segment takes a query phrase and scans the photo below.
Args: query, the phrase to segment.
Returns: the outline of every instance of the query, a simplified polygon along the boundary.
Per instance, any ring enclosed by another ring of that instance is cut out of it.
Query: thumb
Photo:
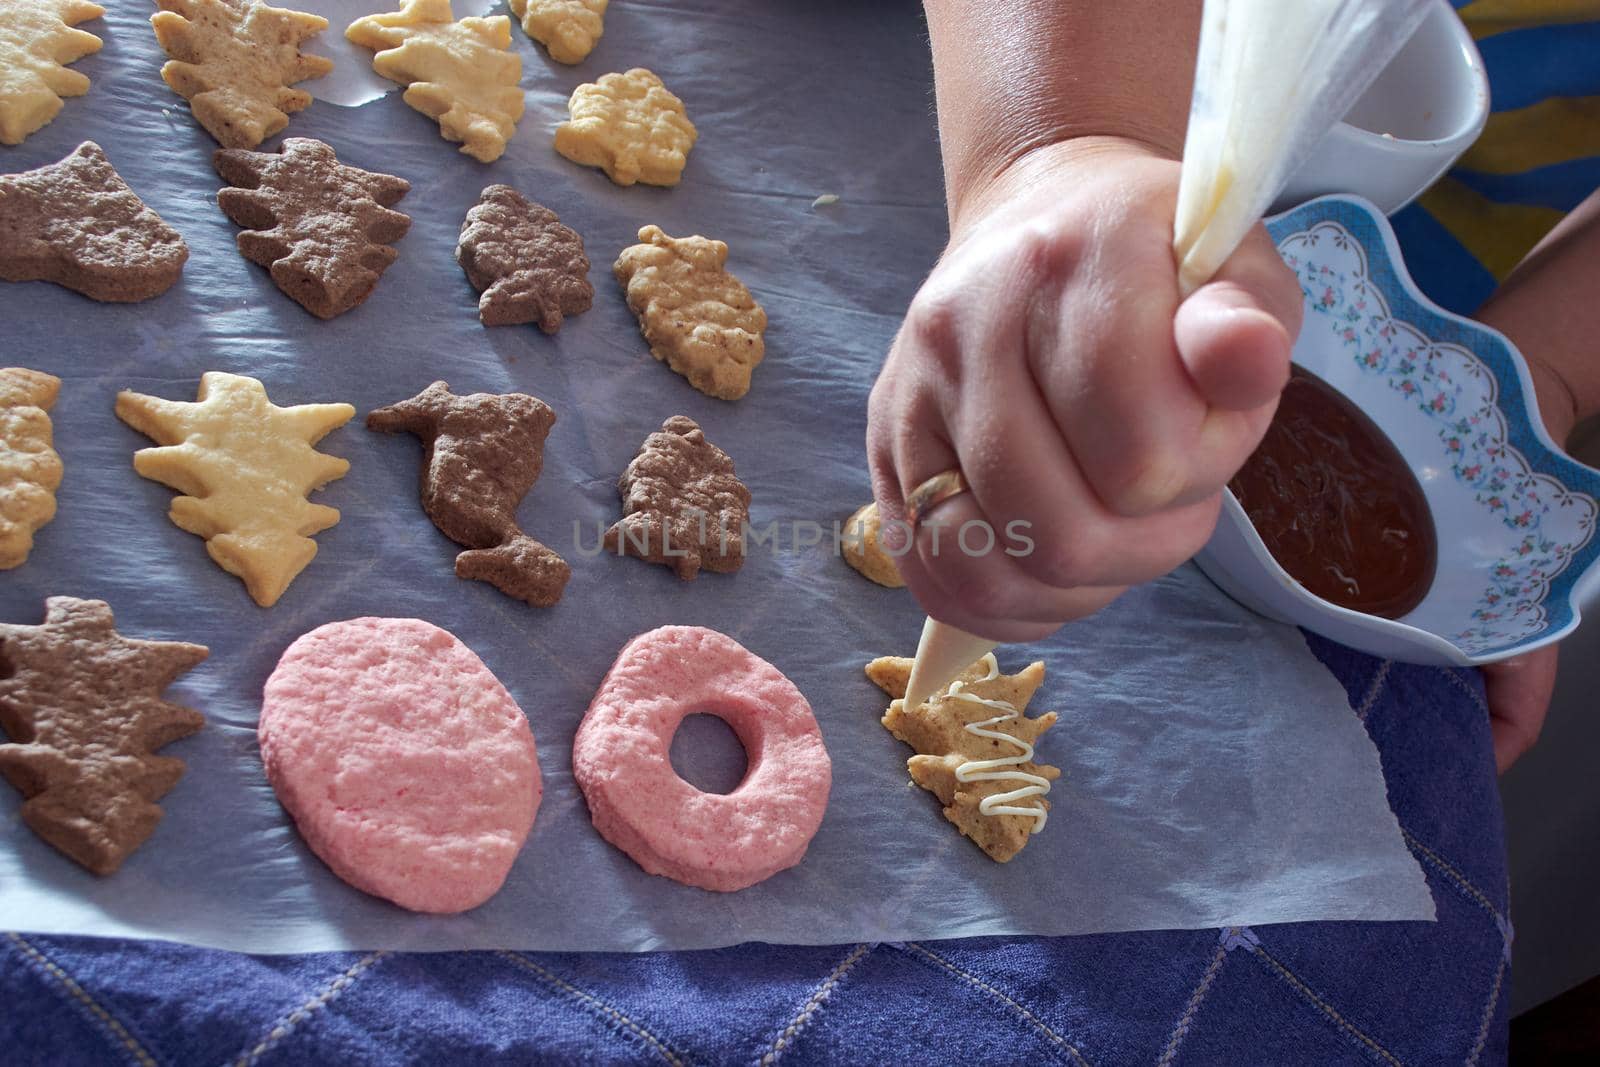
[[[1199,393],[1216,409],[1243,411],[1259,408],[1275,400],[1288,381],[1290,348],[1301,323],[1302,301],[1297,281],[1280,260],[1263,232],[1258,231],[1224,266],[1215,279],[1201,287],[1179,306],[1174,322],[1174,338],[1182,360]]]

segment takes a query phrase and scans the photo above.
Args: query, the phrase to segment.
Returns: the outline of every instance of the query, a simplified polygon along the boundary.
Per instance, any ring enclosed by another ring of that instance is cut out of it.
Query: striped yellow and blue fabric
[[[1433,299],[1456,312],[1471,313],[1539,239],[1569,210],[1600,186],[1600,0],[1452,0],[1483,53],[1491,88],[1492,112],[1483,135],[1448,175],[1393,220],[1412,274]]]

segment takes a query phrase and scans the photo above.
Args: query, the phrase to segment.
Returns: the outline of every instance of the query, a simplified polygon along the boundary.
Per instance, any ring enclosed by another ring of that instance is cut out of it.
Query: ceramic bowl
[[[1326,193],[1351,193],[1365,197],[1390,215],[1424,191],[1472,144],[1484,127],[1489,111],[1489,87],[1482,58],[1449,0],[1436,0],[1415,33],[1349,112],[1315,147],[1310,158],[1291,178],[1273,208],[1277,211]]]
[[[1496,331],[1435,306],[1418,290],[1404,267],[1393,232],[1378,207],[1358,198],[1331,196],[1309,202],[1266,223],[1281,255],[1301,281],[1306,317],[1292,359],[1358,403],[1396,445],[1423,488],[1439,538],[1438,564],[1432,586],[1420,605],[1397,622],[1341,608],[1309,593],[1274,561],[1236,500],[1227,493],[1215,535],[1196,561],[1213,581],[1246,606],[1375,655],[1416,663],[1470,665],[1497,661],[1560,639],[1578,624],[1580,600],[1600,588],[1600,539],[1595,538],[1600,474],[1562,454],[1543,428],[1525,362],[1511,343]]]

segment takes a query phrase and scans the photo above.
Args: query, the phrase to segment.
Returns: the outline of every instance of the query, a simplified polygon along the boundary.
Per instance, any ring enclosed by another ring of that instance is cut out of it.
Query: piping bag
[[[1181,168],[1174,228],[1174,253],[1179,269],[1180,294],[1185,298],[1213,277],[1263,215],[1324,134],[1349,110],[1414,32],[1433,0],[1205,0],[1189,120]],[[925,622],[906,691],[906,707],[915,707],[947,685],[968,666],[996,647],[996,643],[929,618]]]

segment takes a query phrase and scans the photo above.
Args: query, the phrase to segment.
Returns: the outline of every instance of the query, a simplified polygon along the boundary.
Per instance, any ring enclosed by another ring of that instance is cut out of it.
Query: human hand
[[[1484,666],[1482,670],[1497,772],[1503,773],[1537,741],[1547,714],[1557,674],[1559,645],[1551,645],[1527,654]]]
[[[1264,434],[1288,375],[1289,351],[1302,314],[1299,287],[1259,227],[1212,281],[1180,304],[1171,242],[1179,165],[1134,140],[1081,138],[1034,150],[952,206],[952,242],[912,305],[871,396],[867,441],[876,497],[885,521],[903,520],[906,495],[932,475],[959,466],[971,490],[944,503],[919,525],[914,544],[897,562],[908,585],[929,615],[990,639],[1027,642],[1102,607],[1129,586],[1156,578],[1189,559],[1211,536],[1224,487]],[[972,522],[986,523],[996,540],[988,552],[968,552],[987,541],[977,526],[964,547],[957,534]],[[1033,546],[1009,538],[1019,528]]]

